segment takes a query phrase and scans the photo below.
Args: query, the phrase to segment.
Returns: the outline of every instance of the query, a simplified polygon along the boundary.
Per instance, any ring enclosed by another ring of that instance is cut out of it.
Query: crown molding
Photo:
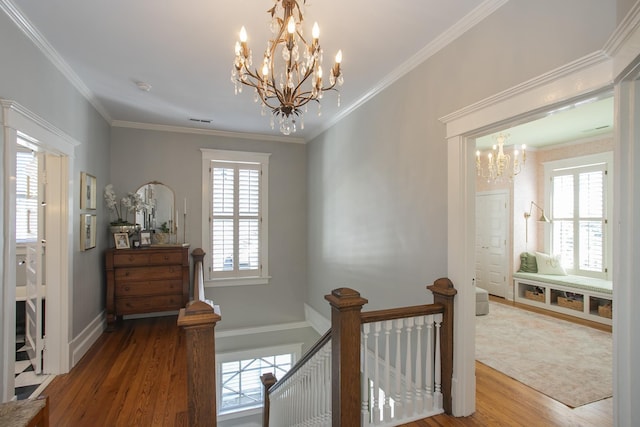
[[[400,65],[387,75],[355,102],[343,109],[330,120],[328,121],[307,139],[311,140],[339,122],[361,106],[408,73],[431,57],[461,36],[510,0],[486,0],[472,11],[406,61]]]
[[[111,124],[112,127],[116,127],[156,131],[182,133],[215,136],[239,139],[243,139],[276,142],[295,143],[304,144],[305,140],[301,138],[278,136],[253,133],[231,132],[212,129],[193,128],[187,127],[145,123],[115,120]]]
[[[636,2],[625,16],[604,46],[603,50],[607,55],[612,57],[616,56],[626,43],[640,26],[640,2],[636,1]]]
[[[0,0],[0,8],[47,58],[97,111],[108,123],[111,123],[112,119],[106,110],[98,100],[93,93],[84,83],[68,64],[46,39],[28,19],[24,15],[20,9],[10,0]]]

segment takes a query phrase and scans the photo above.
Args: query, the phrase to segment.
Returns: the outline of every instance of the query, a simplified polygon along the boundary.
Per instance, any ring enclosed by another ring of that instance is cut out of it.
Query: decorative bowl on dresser
[[[113,329],[115,322],[124,315],[168,311],[176,311],[186,306],[189,298],[189,277],[188,248],[180,246],[162,246],[130,249],[107,249],[105,256],[105,266],[107,285],[106,305],[107,309],[107,324],[108,330]]]

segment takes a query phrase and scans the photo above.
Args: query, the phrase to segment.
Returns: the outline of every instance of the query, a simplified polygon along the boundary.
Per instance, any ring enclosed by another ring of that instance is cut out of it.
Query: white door
[[[476,285],[492,294],[503,298],[507,296],[507,275],[508,264],[507,249],[508,219],[508,193],[504,191],[495,192],[477,193],[476,198]]]
[[[27,231],[31,238],[26,245],[26,290],[27,296],[25,306],[25,335],[28,354],[36,374],[42,373],[42,355],[44,348],[43,329],[42,331],[43,307],[43,258],[45,243],[43,230],[44,218],[44,204],[42,187],[44,186],[44,180],[38,178],[44,176],[42,164],[42,156],[35,154],[33,160],[27,166],[27,199],[33,202],[27,212]]]

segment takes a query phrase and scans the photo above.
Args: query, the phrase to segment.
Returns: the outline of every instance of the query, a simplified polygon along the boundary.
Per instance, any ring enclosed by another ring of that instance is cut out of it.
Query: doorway
[[[39,280],[46,285],[46,298],[48,305],[41,318],[46,326],[46,343],[43,362],[39,364],[45,373],[58,374],[68,372],[70,364],[69,349],[70,278],[72,269],[72,220],[70,215],[73,205],[73,183],[68,174],[72,168],[74,148],[78,144],[59,130],[12,101],[0,100],[2,125],[2,136],[4,172],[3,177],[4,221],[2,291],[3,320],[2,325],[2,369],[0,373],[2,401],[12,400],[15,392],[16,314],[16,200],[17,196],[16,181],[16,162],[19,137],[24,141],[20,144],[41,155],[47,165],[46,182],[46,199],[39,202],[46,201],[46,214],[41,215],[46,230],[46,248],[42,264],[48,266]],[[39,242],[44,247],[45,242]]]

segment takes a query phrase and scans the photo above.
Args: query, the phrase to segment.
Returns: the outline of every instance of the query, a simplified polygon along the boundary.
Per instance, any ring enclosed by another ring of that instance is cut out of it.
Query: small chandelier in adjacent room
[[[306,3],[306,0],[274,0],[274,6],[267,11],[271,16],[270,27],[273,37],[268,43],[258,69],[253,67],[251,50],[247,44],[247,34],[245,28],[241,29],[240,38],[235,47],[235,59],[232,71],[232,79],[236,93],[242,92],[242,85],[252,86],[255,91],[255,102],[261,101],[263,116],[268,109],[272,113],[271,124],[273,129],[277,119],[281,133],[288,135],[296,131],[298,123],[304,129],[303,117],[311,100],[319,103],[325,92],[343,84],[343,77],[340,66],[342,55],[340,49],[335,58],[335,62],[329,73],[328,84],[323,81],[322,59],[324,55],[319,43],[319,28],[316,22],[313,27],[312,37],[309,41],[305,40],[302,25],[304,17],[298,2]],[[338,93],[338,106],[340,101]]]
[[[519,174],[524,166],[526,161],[526,144],[521,146],[522,151],[520,152],[516,149],[513,150],[512,155],[505,154],[504,149],[504,143],[510,135],[501,133],[495,137],[497,143],[487,155],[487,164],[485,168],[481,163],[480,150],[476,151],[476,168],[478,176],[485,178],[489,181],[501,181],[506,179],[511,180],[514,176]]]

